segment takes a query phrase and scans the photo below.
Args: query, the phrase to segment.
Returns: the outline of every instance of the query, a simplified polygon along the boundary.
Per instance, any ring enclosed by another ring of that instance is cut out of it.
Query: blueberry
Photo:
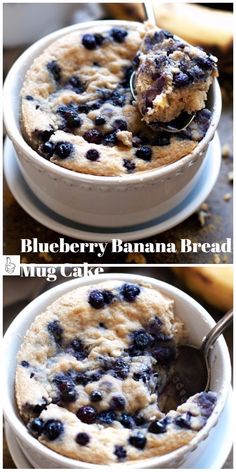
[[[31,95],[27,95],[26,94],[25,99],[29,101],[33,101],[34,99]]]
[[[111,35],[114,41],[119,42],[117,43],[122,43],[125,39],[125,38],[128,34],[129,33],[125,30],[120,28],[113,28],[111,31]]]
[[[32,406],[32,410],[34,414],[39,414],[44,410],[45,410],[48,404],[48,403],[45,397],[42,397],[42,402],[39,404],[34,405]]]
[[[167,134],[169,133],[160,133],[160,134],[154,137],[153,145],[160,146],[165,146],[170,144],[170,135]]]
[[[30,367],[29,366],[29,362],[28,362],[24,360],[22,361],[21,362],[21,366],[25,367],[26,368]]]
[[[132,436],[129,437],[129,443],[133,446],[138,449],[144,449],[146,444],[147,440],[143,433],[139,432],[137,432],[132,435]]]
[[[97,412],[95,408],[91,406],[84,406],[80,408],[79,409],[76,414],[79,419],[83,422],[87,424],[90,424],[95,423],[97,416]]]
[[[29,432],[35,437],[37,438],[42,432],[44,427],[44,423],[42,419],[38,418],[33,418],[35,419],[31,420],[27,427],[28,427]]]
[[[95,289],[97,290],[92,290],[89,296],[89,297],[88,301],[91,306],[96,309],[100,309],[104,307],[105,306],[105,302],[103,292],[102,290],[99,290]]]
[[[143,146],[138,149],[137,149],[135,154],[136,156],[137,157],[142,159],[146,161],[150,161],[151,159],[152,153],[152,149],[148,146]]]
[[[109,102],[115,106],[117,106],[122,107],[125,103],[125,97],[124,93],[119,90],[114,90],[111,95],[109,99],[108,97],[108,102]]]
[[[116,144],[117,142],[116,130],[115,132],[109,133],[104,136],[103,143],[105,145],[112,146]]]
[[[63,432],[64,431],[64,427],[62,422],[58,420],[48,420],[45,424],[43,430],[44,435],[51,441],[57,439]]]
[[[134,419],[136,426],[142,426],[146,423],[146,419],[143,417],[139,415],[134,415]]]
[[[57,320],[50,322],[47,327],[48,331],[53,337],[55,341],[57,344],[61,344],[62,340],[63,329],[62,328],[58,320]]]
[[[163,33],[166,39],[172,38],[175,36],[173,34],[168,31],[164,30],[162,30]]]
[[[123,379],[127,378],[129,371],[129,367],[128,363],[121,358],[117,358],[113,365],[114,377]]]
[[[90,401],[93,402],[98,402],[102,401],[103,397],[101,392],[99,391],[93,391],[90,395]]]
[[[192,416],[190,412],[187,412],[182,415],[177,416],[175,419],[175,424],[180,427],[182,428],[191,429],[191,416]]]
[[[127,170],[127,171],[131,173],[132,172],[135,170],[135,166],[136,167],[134,162],[130,160],[126,159],[123,159],[123,165]]]
[[[110,410],[105,410],[107,411],[103,411],[98,414],[98,420],[102,423],[110,425],[111,424],[116,420],[116,416],[115,412]]]
[[[100,322],[99,325],[100,328],[105,329],[106,329],[106,327],[104,323],[102,322]]]
[[[68,81],[68,83],[72,85],[73,87],[77,88],[81,87],[81,79],[80,81],[79,77],[75,76],[72,76]]]
[[[88,375],[84,372],[78,372],[70,369],[69,374],[75,384],[86,386],[89,382],[89,380]]]
[[[214,408],[216,401],[217,397],[215,393],[211,392],[202,392],[202,393],[198,395],[197,402],[198,405],[200,406],[202,415],[205,416],[209,417],[211,414]]]
[[[145,384],[146,383],[150,380],[150,369],[144,369],[144,370],[139,372],[135,372],[133,375],[133,379],[136,381],[142,380]]]
[[[163,365],[167,365],[173,361],[175,360],[176,355],[176,351],[174,347],[155,347],[152,351],[152,353],[153,357],[157,360],[158,364]]]
[[[88,160],[92,161],[96,161],[98,160],[100,156],[99,152],[95,149],[91,149],[87,151],[85,156]]]
[[[101,144],[103,136],[101,132],[95,129],[91,129],[91,130],[86,131],[83,136],[83,137],[87,142],[95,144]]]
[[[48,158],[52,157],[54,152],[54,144],[52,142],[48,141],[48,142],[42,144],[42,145],[40,149],[44,156]]]
[[[127,130],[127,122],[125,120],[121,119],[116,119],[112,124],[112,126],[116,129],[123,130]]]
[[[71,105],[61,105],[57,108],[56,112],[62,115],[65,121],[67,126],[73,128],[77,128],[81,126],[82,122],[82,121],[75,107]]]
[[[94,34],[84,34],[82,38],[82,43],[85,48],[90,50],[94,50],[97,46],[97,43],[96,38]]]
[[[66,403],[70,403],[75,401],[77,398],[77,394],[75,389],[74,388],[68,389],[66,387],[64,391],[61,391],[61,400]]]
[[[24,405],[25,409],[31,413],[38,415],[45,409],[46,409],[47,405],[47,400],[44,398],[46,397],[42,397],[42,402],[39,404],[35,404],[33,405],[29,403],[25,403]]]
[[[74,91],[78,94],[80,94],[84,92],[84,88],[82,84],[80,79],[76,76],[72,76],[65,85],[65,88],[70,89]]]
[[[196,80],[200,80],[204,78],[205,78],[205,72],[197,65],[195,65],[191,67],[192,68],[188,71],[188,75],[192,78],[192,80],[198,79]]]
[[[100,370],[93,372],[88,375],[89,382],[96,382],[102,378],[105,373],[104,371]]]
[[[155,434],[161,434],[166,432],[166,421],[164,420],[156,420],[151,423],[148,428],[148,431]]]
[[[59,105],[57,109],[56,108],[56,113],[58,113],[62,115],[63,116],[64,116],[69,112],[74,109],[75,111],[75,108],[69,105]]]
[[[59,82],[61,78],[61,68],[57,62],[56,60],[53,60],[47,64],[47,68],[48,70],[52,75],[55,81]]]
[[[120,417],[119,416],[119,421],[124,427],[128,429],[132,429],[134,428],[136,423],[135,422],[133,418],[130,414],[126,413],[122,413]]]
[[[53,133],[54,133],[54,129],[51,128],[50,130],[45,130],[41,131],[35,130],[35,133],[38,139],[44,143],[48,141]]]
[[[83,349],[81,340],[79,338],[75,338],[70,344],[71,346],[74,350],[79,352],[80,351]]]
[[[66,125],[71,128],[78,128],[82,125],[82,121],[78,113],[74,111],[71,111],[66,118]]]
[[[96,110],[100,108],[102,107],[100,106],[102,106],[104,102],[101,100],[95,100],[97,101],[89,102],[88,106],[89,110]]]
[[[140,293],[140,289],[138,285],[125,283],[121,288],[121,295],[124,299],[124,300],[128,302],[132,302],[135,301],[135,300]]]
[[[192,78],[188,75],[187,74],[182,72],[177,72],[179,73],[174,74],[173,80],[174,86],[178,88],[183,87],[188,85],[192,82]]]
[[[88,444],[90,440],[89,436],[87,433],[83,432],[80,432],[82,433],[78,433],[75,439],[75,440],[79,445],[84,446]]]
[[[155,336],[156,335],[160,333],[161,328],[163,324],[163,323],[160,318],[159,319],[156,315],[153,319],[151,319],[148,325],[147,331],[151,334]]]
[[[118,460],[121,460],[126,458],[127,454],[126,449],[122,446],[116,445],[115,447],[114,454],[117,456]]]
[[[153,44],[159,43],[164,41],[166,39],[173,38],[173,34],[169,33],[169,32],[164,30],[160,30],[160,31],[154,33],[152,40]]]
[[[74,402],[77,398],[77,392],[76,392],[74,383],[70,377],[66,375],[62,374],[58,374],[54,377],[53,381],[57,386],[60,392],[60,400],[67,403]]]
[[[97,116],[95,119],[95,125],[102,125],[106,123],[106,119],[105,118],[101,116]]]
[[[77,106],[77,110],[79,113],[83,113],[87,114],[89,111],[89,106],[85,104],[80,104]]]
[[[163,333],[160,333],[155,335],[155,344],[158,343],[167,343],[172,340],[173,340],[173,337],[169,335],[167,335]]]
[[[196,63],[201,69],[205,70],[209,70],[213,68],[214,62],[209,56],[204,56],[196,59]]]
[[[111,291],[107,290],[103,290],[103,297],[106,304],[108,305],[113,301],[114,297],[113,293]]]
[[[134,357],[141,356],[143,355],[143,351],[142,350],[137,348],[136,346],[132,346],[132,347],[128,349],[128,354],[129,352],[130,357]]]
[[[110,103],[114,106],[122,107],[125,103],[126,99],[123,89],[118,89],[118,88],[114,90],[102,89],[97,89],[97,90],[101,98],[98,102],[99,103],[99,107],[106,102]]]
[[[56,155],[57,156],[62,159],[67,158],[72,152],[74,148],[72,143],[67,142],[58,142],[55,147],[54,152]]]
[[[116,395],[118,396],[114,396],[111,398],[110,405],[111,409],[118,410],[123,410],[125,407],[125,399],[123,397]]]
[[[134,343],[139,349],[143,350],[149,345],[151,341],[151,337],[150,336],[147,332],[143,331],[139,331],[134,333]]]
[[[86,358],[87,357],[87,353],[84,348],[80,339],[78,338],[74,338],[76,339],[72,340],[68,347],[67,346],[66,352],[70,354],[76,358],[78,360],[82,360]]]
[[[155,66],[159,69],[165,64],[169,62],[169,61],[168,57],[164,54],[160,54],[155,58],[154,63],[155,61]]]

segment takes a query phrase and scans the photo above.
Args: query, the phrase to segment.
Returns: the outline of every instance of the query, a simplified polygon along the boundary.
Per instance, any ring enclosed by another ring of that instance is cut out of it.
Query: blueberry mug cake
[[[67,457],[95,464],[109,464],[125,461],[134,461],[162,455],[188,444],[205,425],[215,406],[216,394],[212,392],[201,392],[187,399],[176,409],[171,409],[168,386],[171,381],[172,367],[178,354],[178,345],[187,338],[183,322],[175,316],[173,300],[146,284],[137,284],[116,280],[80,287],[64,295],[46,308],[45,312],[37,316],[24,337],[17,359],[15,388],[18,408],[30,434],[46,446]]]
[[[23,134],[30,146],[46,159],[56,164],[72,171],[100,176],[120,176],[147,171],[175,162],[193,151],[208,129],[212,113],[205,107],[202,99],[194,120],[186,131],[176,134],[171,134],[158,130],[153,133],[140,112],[140,107],[143,114],[143,91],[139,90],[140,75],[138,75],[138,100],[134,100],[130,91],[130,77],[133,71],[137,69],[141,58],[141,69],[143,60],[139,51],[147,41],[145,30],[149,27],[136,23],[131,27],[111,27],[104,25],[93,26],[85,32],[76,31],[62,37],[51,44],[34,61],[26,75],[22,89],[21,125]],[[207,59],[197,65],[202,88],[207,89],[216,66],[212,58],[201,52]],[[160,32],[152,36],[152,45],[158,37],[157,46],[163,49],[166,56],[166,32]],[[173,50],[169,56],[171,62],[178,52],[174,50],[177,43],[172,39],[168,39]],[[150,91],[147,91],[149,97],[146,116],[153,112]],[[186,83],[179,83],[178,93],[186,91]],[[163,64],[156,66],[156,74],[163,74]],[[186,73],[190,79],[191,74],[186,69]]]

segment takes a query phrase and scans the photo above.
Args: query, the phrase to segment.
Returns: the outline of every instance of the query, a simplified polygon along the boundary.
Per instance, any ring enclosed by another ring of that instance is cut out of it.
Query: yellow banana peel
[[[226,311],[233,307],[233,270],[231,266],[214,266],[212,267],[179,267],[173,268],[174,273],[178,276],[179,279],[183,281],[187,288],[204,299],[208,303],[222,311]]]

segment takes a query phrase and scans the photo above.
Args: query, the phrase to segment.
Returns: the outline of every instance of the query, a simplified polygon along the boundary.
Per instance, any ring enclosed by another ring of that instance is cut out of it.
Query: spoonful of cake
[[[206,53],[201,49],[190,45],[166,31],[158,29],[155,25],[155,19],[150,2],[145,2],[147,16],[149,21],[146,25],[146,32],[140,49],[135,58],[136,71],[130,77],[130,89],[133,97],[137,102],[141,115],[148,126],[155,130],[161,130],[173,133],[185,130],[193,120],[196,112],[204,108],[208,91],[214,79],[218,75],[217,66],[217,59],[213,56]]]
[[[178,347],[178,355],[173,367],[170,381],[161,393],[161,397],[165,398],[165,403],[163,406],[163,411],[169,411],[170,409],[174,409],[179,405],[186,401],[186,399],[195,394],[204,391],[209,391],[211,384],[211,375],[210,358],[214,344],[218,338],[232,322],[233,318],[233,311],[231,310],[223,316],[203,339],[200,347],[189,345],[183,345]]]

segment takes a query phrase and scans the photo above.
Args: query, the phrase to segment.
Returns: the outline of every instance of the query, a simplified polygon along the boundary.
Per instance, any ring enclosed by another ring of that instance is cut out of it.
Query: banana
[[[233,270],[231,266],[215,266],[213,267],[188,267],[186,268],[182,267],[172,268],[175,274],[181,279],[188,289],[200,296],[207,302],[220,310],[226,311],[233,307]]]

